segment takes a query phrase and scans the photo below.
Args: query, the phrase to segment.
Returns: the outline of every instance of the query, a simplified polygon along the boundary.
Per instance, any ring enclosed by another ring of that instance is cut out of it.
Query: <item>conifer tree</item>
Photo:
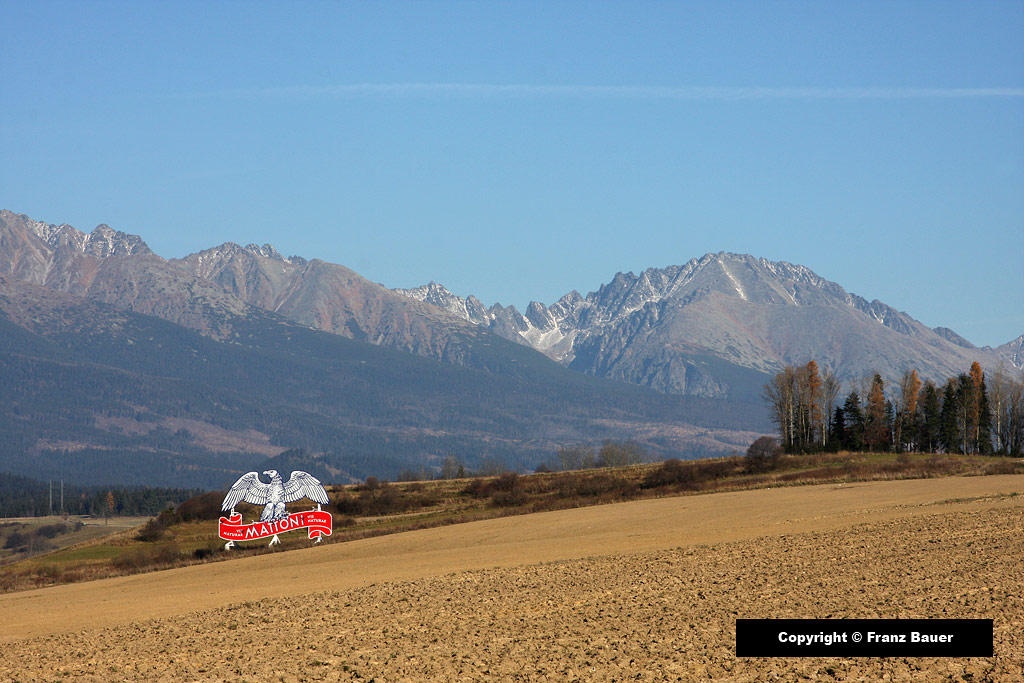
[[[889,450],[893,450],[894,446],[892,439],[893,439],[893,427],[896,420],[896,410],[892,400],[886,400],[885,403],[884,419],[886,428],[885,432],[889,440],[886,445]]]
[[[979,440],[979,427],[982,387],[984,380],[984,374],[979,364],[976,360],[971,366],[969,372],[969,382],[963,386],[965,409],[965,435],[966,443],[965,452],[977,452],[977,444]]]
[[[829,432],[829,441],[828,446],[830,450],[838,450],[842,448],[847,448],[848,439],[843,408],[838,405],[835,409]]]
[[[977,413],[975,407],[975,387],[972,379],[967,373],[961,373],[956,380],[956,408],[957,426],[961,443],[958,452],[966,454],[971,452],[975,440],[974,435],[977,418]]]
[[[919,447],[926,452],[934,453],[938,451],[941,441],[940,436],[942,431],[941,408],[938,389],[933,382],[929,380],[925,384],[921,391],[919,402],[921,407],[918,434]]]
[[[944,451],[948,453],[962,453],[962,444],[959,414],[959,401],[961,393],[958,389],[959,382],[951,377],[944,386],[940,419],[940,428],[939,441]]]
[[[984,375],[982,375],[979,386],[978,396],[979,395],[978,415],[977,434],[975,446],[976,452],[985,455],[992,454],[992,414],[989,403]]]
[[[856,451],[861,450],[864,445],[864,417],[861,409],[860,398],[856,391],[851,391],[845,401],[842,409],[845,420],[845,432],[846,438],[843,445],[846,449]]]
[[[840,389],[840,384],[835,375],[832,371],[827,370],[823,376],[822,389],[822,422],[821,445],[824,446],[830,439],[830,429],[827,423],[832,415]]]

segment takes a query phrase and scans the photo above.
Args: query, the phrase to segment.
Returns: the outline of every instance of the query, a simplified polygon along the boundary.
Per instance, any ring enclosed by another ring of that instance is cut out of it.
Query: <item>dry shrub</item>
[[[992,463],[986,466],[984,473],[988,475],[1001,474],[1015,474],[1024,472],[1024,465],[1018,461],[1006,460]]]
[[[396,486],[386,482],[377,481],[372,487],[364,485],[350,489],[359,493],[353,496],[348,489],[329,495],[334,508],[339,514],[351,516],[384,515],[405,512],[409,510],[436,505],[440,500],[440,495],[436,490],[419,485],[409,489],[403,486]]]
[[[636,484],[621,477],[609,474],[563,474],[556,480],[558,496],[562,498],[596,498],[607,497],[611,498],[624,497],[636,492],[637,488]]]
[[[176,508],[175,513],[178,521],[207,520],[216,520],[222,515],[221,506],[223,498],[223,493],[214,491],[195,496],[183,502]]]
[[[145,542],[154,542],[163,538],[166,534],[166,528],[164,524],[160,522],[159,516],[146,523],[140,530],[136,536],[136,539]]]
[[[963,463],[960,459],[954,458],[942,457],[937,455],[929,457],[925,460],[923,468],[924,472],[929,476],[934,476],[951,475],[960,472],[963,468]]]
[[[492,490],[510,492],[515,490],[521,488],[518,474],[514,472],[506,472],[492,482]]]
[[[489,496],[492,489],[490,481],[481,478],[477,478],[470,481],[462,491],[462,493],[476,498],[483,498]]]
[[[818,468],[816,469],[799,471],[786,473],[779,476],[777,481],[786,482],[829,479],[849,473],[845,468]]]
[[[34,533],[39,537],[46,538],[53,538],[67,531],[68,529],[67,525],[60,523],[53,523],[55,524],[44,525],[37,528]]]
[[[405,512],[409,508],[408,499],[401,495],[398,490],[386,481],[374,488],[369,488],[359,494],[358,501],[362,514],[367,515],[382,515]]]
[[[329,498],[332,504],[339,513],[345,515],[358,515],[361,511],[358,500],[344,489],[343,491],[330,494]]]
[[[220,549],[220,545],[218,543],[217,545],[197,548],[193,551],[193,558],[200,560],[204,560],[211,557]]]
[[[3,547],[7,549],[19,549],[28,545],[29,535],[19,530],[15,529],[8,534],[5,540]]]
[[[661,466],[649,473],[645,478],[643,482],[644,488],[653,488],[677,485],[683,483],[687,483],[692,480],[692,470],[679,459],[670,459],[663,462]]]
[[[124,570],[137,570],[158,565],[173,564],[181,559],[181,554],[178,548],[171,545],[163,545],[154,547],[139,547],[133,548],[114,559],[112,563],[115,567]]]
[[[494,491],[491,496],[491,503],[497,507],[513,507],[525,504],[528,500],[528,496],[520,489],[516,489],[511,491]]]
[[[164,510],[156,517],[145,524],[136,536],[136,539],[146,542],[154,542],[163,538],[166,534],[167,529],[183,520],[180,514],[181,507],[179,505],[179,509],[169,508]],[[194,519],[193,515],[198,513],[198,504],[193,504],[187,511],[188,519]],[[188,503],[195,499],[189,499]]]
[[[737,473],[740,467],[739,460],[734,458],[717,460],[685,462],[675,459],[667,460],[658,468],[647,475],[641,485],[645,488],[671,487],[685,490],[697,490],[702,488],[709,482],[719,480]]]
[[[490,487],[492,492],[491,497],[492,504],[498,507],[510,507],[524,504],[527,500],[527,496],[524,490],[519,477],[515,472],[507,472],[492,481]]]

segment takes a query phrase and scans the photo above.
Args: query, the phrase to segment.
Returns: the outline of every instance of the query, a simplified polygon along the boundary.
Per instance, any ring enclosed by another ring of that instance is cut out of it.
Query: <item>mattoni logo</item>
[[[277,534],[304,528],[308,529],[308,537],[319,543],[323,536],[332,534],[332,518],[329,512],[321,510],[321,505],[329,502],[326,491],[319,480],[304,471],[293,471],[288,481],[284,482],[276,470],[268,470],[262,473],[271,478],[269,484],[261,481],[257,472],[249,472],[238,479],[229,490],[222,504],[222,511],[230,511],[229,516],[219,518],[218,535],[226,541],[225,550],[234,547],[235,542],[272,537],[270,547],[281,541]],[[235,511],[234,506],[243,501],[256,505],[265,505],[259,521],[243,525],[241,514]],[[308,498],[318,503],[316,509],[289,514],[286,510],[286,503]]]

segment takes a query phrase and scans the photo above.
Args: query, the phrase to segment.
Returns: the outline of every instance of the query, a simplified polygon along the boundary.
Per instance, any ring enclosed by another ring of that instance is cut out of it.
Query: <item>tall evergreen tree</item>
[[[843,408],[840,406],[836,406],[829,430],[828,448],[833,451],[843,448],[847,448],[848,439]]]
[[[941,408],[938,389],[930,380],[925,383],[920,396],[920,419],[917,439],[920,449],[932,453],[937,452],[941,442]]]
[[[891,400],[886,400],[885,405],[884,418],[886,427],[885,432],[889,439],[887,446],[888,450],[895,450],[895,445],[893,431],[896,420],[896,410]]]
[[[982,375],[979,387],[979,397],[977,435],[975,447],[976,452],[987,455],[992,453],[992,412],[990,408],[984,375]]]
[[[864,417],[861,409],[860,398],[856,391],[852,391],[847,397],[842,408],[845,420],[845,429],[846,439],[843,444],[846,449],[855,451],[862,450],[864,446]]]
[[[960,440],[959,453],[967,454],[973,450],[974,438],[974,431],[977,420],[977,413],[974,405],[975,391],[975,386],[971,377],[965,373],[961,373],[956,380],[956,410],[957,426]]]
[[[961,393],[958,389],[959,382],[951,377],[944,386],[940,419],[940,426],[939,441],[944,451],[948,453],[962,453],[962,444],[959,415],[960,410],[959,403]]]

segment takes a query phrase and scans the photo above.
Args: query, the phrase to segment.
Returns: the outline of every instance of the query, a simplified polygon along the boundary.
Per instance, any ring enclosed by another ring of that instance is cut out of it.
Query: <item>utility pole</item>
[[[65,480],[61,479],[60,494],[60,507],[61,513],[63,516],[65,510],[64,505],[64,481]]]
[[[49,514],[52,515],[53,511],[53,494],[52,479],[48,480],[49,488]]]

